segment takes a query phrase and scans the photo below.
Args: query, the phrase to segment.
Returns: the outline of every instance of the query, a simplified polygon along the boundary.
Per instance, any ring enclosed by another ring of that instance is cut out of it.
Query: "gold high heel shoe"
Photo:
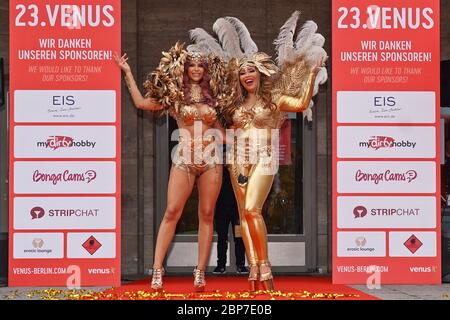
[[[249,267],[249,275],[248,279],[250,288],[250,291],[256,291],[257,289],[257,284],[259,272],[259,268],[257,264],[250,264]]]
[[[272,271],[271,270],[271,266],[269,262],[264,262],[260,264],[260,280],[262,283],[265,290],[274,290],[273,279]]]
[[[163,287],[163,282],[164,268],[153,268],[152,273],[152,275],[151,288],[157,291],[161,290]]]
[[[193,274],[194,276],[194,290],[197,291],[204,291],[206,284],[205,276],[205,272],[204,270],[200,270],[196,267],[194,270]]]

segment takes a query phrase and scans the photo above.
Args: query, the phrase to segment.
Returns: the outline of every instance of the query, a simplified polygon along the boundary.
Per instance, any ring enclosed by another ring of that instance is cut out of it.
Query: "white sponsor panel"
[[[116,122],[116,94],[115,90],[14,90],[14,121],[19,122]]]
[[[36,229],[40,230],[77,229],[114,229],[116,226],[116,199],[112,197],[14,197],[14,229],[19,230],[32,230]]]
[[[431,196],[403,197],[388,196],[384,197],[378,196],[367,196],[363,197],[349,196],[339,196],[337,199],[337,224],[338,228],[351,228],[360,229],[383,228],[399,228],[403,229],[414,228],[436,228],[436,197]]]
[[[412,231],[408,232],[389,232],[389,257],[436,257],[437,249],[436,232],[423,232]]]
[[[386,256],[386,232],[369,232],[365,231],[363,232],[337,232],[337,239],[338,257],[382,257]]]
[[[337,91],[337,122],[341,123],[435,123],[436,100],[434,91]]]
[[[96,233],[67,233],[67,254],[68,258],[116,258],[116,234],[112,232],[108,233],[94,232]]]
[[[436,127],[402,126],[393,127],[377,126],[341,126],[337,128],[337,155],[341,158],[435,158],[436,154]]]
[[[16,233],[13,234],[13,253],[15,259],[60,259],[64,257],[64,233]]]
[[[436,193],[436,164],[432,161],[418,161],[414,162],[410,161],[398,161],[394,162],[384,161],[337,161],[337,193]]]
[[[61,162],[50,162],[16,161],[14,164],[14,192],[17,194],[52,194],[56,193],[67,194],[115,193],[116,189],[116,163],[108,161],[76,162],[69,161]]]
[[[114,158],[116,155],[116,130],[115,126],[16,126],[14,129],[14,156],[17,158]]]

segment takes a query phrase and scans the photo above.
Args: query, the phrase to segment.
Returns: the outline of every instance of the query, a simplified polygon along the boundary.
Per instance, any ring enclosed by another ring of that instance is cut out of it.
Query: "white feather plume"
[[[305,52],[304,53],[305,59],[310,66],[314,66],[322,59],[324,62],[327,58],[327,54],[325,50],[321,47],[317,46],[312,46]]]
[[[314,21],[310,20],[305,22],[297,36],[296,39],[294,47],[295,47],[297,53],[302,53],[306,50],[308,50],[308,48],[311,44],[311,36],[316,33],[318,27],[317,25]]]
[[[315,85],[315,87],[325,83],[326,82],[328,78],[328,74],[326,69],[325,67],[321,67],[320,70],[316,76]]]
[[[293,41],[298,19],[300,15],[300,11],[295,11],[291,16],[280,29],[279,37],[274,41],[276,47],[277,57],[277,62],[280,67],[283,64],[288,61],[291,61],[294,57],[294,43]]]
[[[235,28],[238,34],[240,42],[240,46],[242,50],[247,56],[255,53],[258,52],[258,48],[256,44],[252,39],[250,34],[246,26],[238,19],[234,17],[225,17],[225,19],[231,23]]]
[[[320,70],[316,76],[315,83],[314,81],[313,96],[314,96],[318,93],[319,89],[319,85],[324,84],[328,78],[327,71],[325,67],[321,67]],[[314,104],[313,100],[311,100],[309,105],[307,109],[303,112],[303,118],[307,118],[308,121],[312,121],[313,117],[312,108]]]
[[[314,45],[322,47],[324,46],[325,40],[324,36],[318,33],[314,33],[316,34],[311,35],[311,43]]]
[[[222,48],[216,39],[213,37],[202,28],[196,28],[189,31],[189,35],[191,40],[201,52],[212,53],[218,56],[223,58],[224,54]],[[188,45],[188,51],[190,51],[189,48],[195,48]]]
[[[227,20],[223,18],[218,18],[213,26],[213,30],[217,35],[224,52],[226,60],[233,58],[241,59],[244,55],[240,47],[240,42],[238,34],[234,26]]]

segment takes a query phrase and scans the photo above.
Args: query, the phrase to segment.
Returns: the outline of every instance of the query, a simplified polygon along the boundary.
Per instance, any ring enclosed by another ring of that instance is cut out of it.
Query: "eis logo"
[[[371,136],[368,141],[363,141],[359,142],[359,147],[366,148],[371,148],[377,150],[381,148],[410,148],[414,149],[417,143],[416,142],[412,142],[408,140],[396,141],[394,138],[386,136]]]
[[[81,148],[94,148],[97,142],[93,142],[88,140],[75,141],[72,137],[64,136],[60,136],[54,135],[56,136],[51,136],[45,141],[41,141],[37,142],[37,147],[40,148],[49,148],[55,150],[59,149],[60,148],[74,148],[72,147]]]

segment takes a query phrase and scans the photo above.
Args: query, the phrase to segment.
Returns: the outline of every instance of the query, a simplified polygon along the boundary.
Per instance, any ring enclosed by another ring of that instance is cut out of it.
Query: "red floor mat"
[[[261,290],[254,293],[247,292],[248,288],[247,278],[240,276],[207,276],[207,283],[206,290],[201,293],[193,292],[193,281],[192,277],[184,276],[166,276],[164,279],[164,291],[160,292],[153,292],[150,286],[150,279],[145,279],[125,284],[120,287],[107,290],[98,294],[97,299],[114,299],[129,300],[133,299],[146,300],[190,300],[194,299],[211,300],[315,300],[379,300],[375,297],[344,285],[335,285],[331,283],[331,277],[297,276],[276,276],[274,282],[276,290],[271,292]]]

